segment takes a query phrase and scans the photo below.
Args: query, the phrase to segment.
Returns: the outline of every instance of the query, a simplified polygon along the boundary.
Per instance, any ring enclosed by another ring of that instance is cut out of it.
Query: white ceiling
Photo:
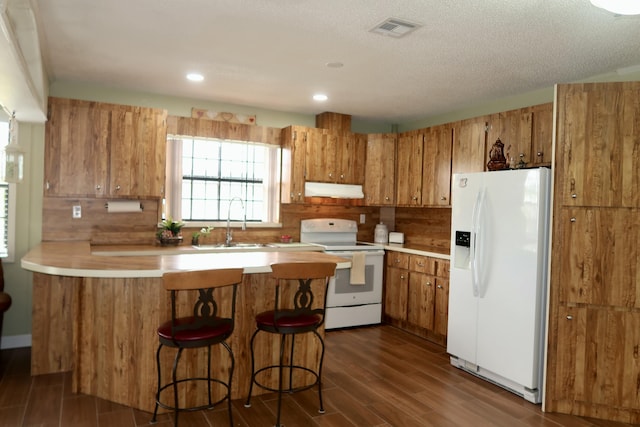
[[[449,112],[504,97],[550,87],[555,83],[574,81],[640,64],[640,17],[616,17],[593,6],[586,0],[155,0],[34,0],[45,66],[50,81],[82,82],[125,89],[308,114],[332,111],[364,119],[400,123]],[[373,34],[369,30],[390,16],[422,24],[419,29],[400,39]],[[184,75],[192,70],[203,73],[206,81],[196,84],[186,81]],[[319,105],[310,98],[317,92],[327,93],[329,100]],[[343,68],[326,67],[331,62],[343,62]]]

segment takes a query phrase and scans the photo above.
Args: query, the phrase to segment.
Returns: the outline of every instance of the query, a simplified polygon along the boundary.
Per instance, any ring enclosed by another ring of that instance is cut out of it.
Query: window
[[[229,140],[170,136],[168,140],[166,210],[169,215],[184,221],[209,223],[219,221],[226,221],[228,217],[235,221],[242,220],[246,217],[247,222],[260,223],[274,223],[278,221],[279,196],[279,147],[265,144]]]
[[[0,170],[0,257],[5,258],[9,261],[13,261],[13,248],[14,241],[13,237],[15,225],[12,223],[12,219],[15,218],[14,212],[11,210],[15,208],[15,197],[13,193],[15,193],[15,184],[9,184],[3,181],[4,177],[4,153],[5,147],[8,143],[9,139],[9,123],[5,121],[0,121],[0,151],[3,155],[0,158],[1,165]]]

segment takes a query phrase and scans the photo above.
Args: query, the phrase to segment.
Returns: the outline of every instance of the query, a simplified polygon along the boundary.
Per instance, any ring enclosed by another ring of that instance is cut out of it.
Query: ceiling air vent
[[[379,34],[391,37],[400,38],[413,31],[421,26],[417,24],[396,18],[389,18],[374,27],[369,31]]]

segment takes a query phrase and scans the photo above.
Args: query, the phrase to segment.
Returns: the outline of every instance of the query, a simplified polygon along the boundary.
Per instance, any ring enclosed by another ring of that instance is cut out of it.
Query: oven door
[[[336,270],[336,275],[330,280],[327,298],[327,307],[338,307],[382,303],[382,297],[383,268],[384,260],[384,250],[377,250],[373,251],[366,251],[365,262],[365,285],[353,285],[350,283],[351,273],[351,269],[340,269]],[[326,253],[350,259],[353,255],[353,251],[327,251]]]

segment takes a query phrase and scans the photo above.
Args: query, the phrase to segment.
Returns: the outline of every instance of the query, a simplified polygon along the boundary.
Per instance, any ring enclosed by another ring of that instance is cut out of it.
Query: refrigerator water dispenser
[[[467,231],[455,231],[455,255],[454,267],[462,269],[470,269],[470,241],[471,233]]]

